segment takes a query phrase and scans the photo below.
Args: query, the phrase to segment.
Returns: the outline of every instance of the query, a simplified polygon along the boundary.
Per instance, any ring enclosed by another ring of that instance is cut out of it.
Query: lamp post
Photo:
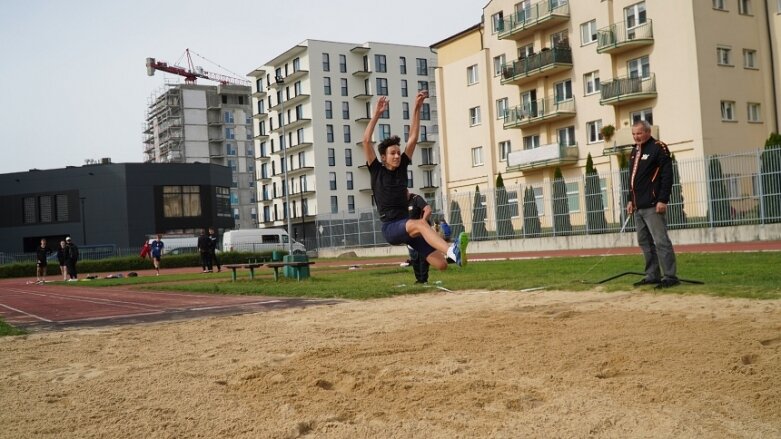
[[[285,194],[285,215],[287,227],[288,239],[288,254],[292,256],[292,238],[289,233],[292,232],[290,216],[289,190],[288,183],[288,169],[287,156],[286,152],[287,148],[285,134],[285,126],[284,117],[285,113],[284,104],[284,91],[282,86],[284,85],[284,78],[280,75],[275,75],[275,81],[279,88],[279,92],[281,108],[280,124],[282,131],[282,140],[280,146],[282,149],[282,164],[284,176],[283,186]]]

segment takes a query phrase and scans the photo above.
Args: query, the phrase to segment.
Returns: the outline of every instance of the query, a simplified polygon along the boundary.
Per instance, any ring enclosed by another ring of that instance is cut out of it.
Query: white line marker
[[[33,314],[29,313],[23,311],[3,304],[0,304],[3,307],[34,318],[47,322],[52,323],[52,320],[47,319]]]

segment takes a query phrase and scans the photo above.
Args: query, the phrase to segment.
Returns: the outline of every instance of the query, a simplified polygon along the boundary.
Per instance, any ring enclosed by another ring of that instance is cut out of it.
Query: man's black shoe
[[[649,280],[644,278],[644,279],[634,283],[633,286],[638,287],[638,286],[649,285],[656,285],[661,284],[661,281],[657,280]]]
[[[669,288],[680,284],[680,282],[678,279],[666,278],[661,281],[655,288],[656,289],[660,289]]]

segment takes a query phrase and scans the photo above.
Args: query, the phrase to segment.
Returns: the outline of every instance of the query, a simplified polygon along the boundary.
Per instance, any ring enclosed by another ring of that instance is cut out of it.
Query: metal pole
[[[85,245],[87,242],[86,229],[85,208],[85,203],[86,197],[80,197],[81,211],[82,234],[82,238],[83,240],[82,245]]]
[[[287,148],[285,136],[285,125],[284,118],[285,114],[284,101],[284,78],[281,76],[276,76],[275,79],[276,83],[280,88],[280,92],[281,114],[280,123],[282,130],[282,141],[280,146],[282,147],[282,161],[284,177],[283,188],[285,192],[285,212],[288,237],[288,254],[292,256],[292,238],[290,234],[292,230],[291,225],[289,195],[290,189],[288,186],[288,169],[287,156],[286,152]]]

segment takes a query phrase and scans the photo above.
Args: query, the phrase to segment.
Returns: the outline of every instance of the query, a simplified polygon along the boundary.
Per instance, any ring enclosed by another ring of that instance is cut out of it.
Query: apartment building
[[[627,153],[632,144],[631,127],[634,120],[645,120],[652,124],[654,136],[665,141],[678,160],[760,149],[770,133],[779,131],[781,98],[781,71],[779,45],[781,22],[781,0],[701,0],[672,2],[625,0],[550,0],[538,1],[492,0],[485,6],[481,23],[432,45],[440,60],[436,73],[444,193],[449,195],[481,188],[492,188],[499,172],[507,184],[536,185],[552,177],[558,166],[566,179],[582,176],[589,153],[599,173],[617,170],[617,154]],[[608,124],[616,129],[608,140],[602,133]]]
[[[405,142],[408,138],[417,90],[430,90],[430,98],[422,110],[420,137],[408,175],[410,190],[433,200],[437,198],[440,182],[437,140],[437,102],[433,72],[436,65],[436,56],[429,47],[422,47],[371,42],[360,44],[307,39],[247,74],[253,79],[252,98],[257,166],[259,219],[262,226],[287,228],[288,200],[290,204],[290,234],[297,240],[305,241],[317,237],[316,221],[355,216],[374,207],[369,178],[362,148],[362,139],[378,96],[389,96],[390,108],[376,126],[373,142],[380,141],[392,135],[399,135]]]
[[[255,158],[250,97],[250,86],[226,85],[170,84],[150,98],[143,140],[144,163],[208,163],[229,167],[232,174],[232,183],[227,194],[229,198],[236,228],[257,228],[258,224],[255,179]]]

